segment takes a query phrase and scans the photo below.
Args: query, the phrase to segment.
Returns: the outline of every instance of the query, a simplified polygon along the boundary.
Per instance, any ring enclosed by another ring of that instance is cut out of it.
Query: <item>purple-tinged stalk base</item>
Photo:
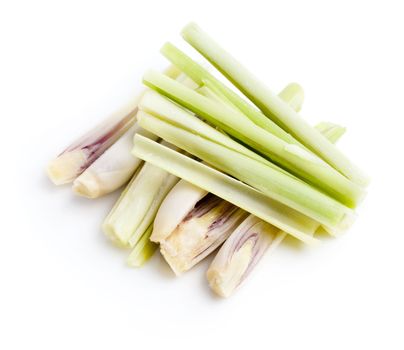
[[[49,178],[57,185],[68,183],[72,181],[82,173],[124,133],[134,124],[137,108],[136,108],[124,117],[118,119],[115,117],[107,120],[81,137],[68,147],[53,160],[49,164],[47,170]]]

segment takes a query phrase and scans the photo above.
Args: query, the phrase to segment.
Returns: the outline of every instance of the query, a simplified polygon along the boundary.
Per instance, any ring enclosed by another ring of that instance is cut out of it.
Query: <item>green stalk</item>
[[[234,58],[223,49],[211,38],[195,24],[191,23],[183,29],[182,34],[185,40],[199,52],[213,65],[247,97],[267,116],[277,124],[318,155],[329,164],[355,183],[362,186],[366,186],[369,181],[366,175],[361,172],[352,162],[319,132],[298,115],[294,110],[273,93],[258,79]]]
[[[220,103],[213,101],[165,76],[157,72],[150,71],[144,75],[144,84],[172,99],[226,132],[256,150],[264,154],[275,162],[302,179],[323,190],[347,206],[354,208],[361,200],[364,194],[362,188],[350,181],[316,156],[295,144],[290,144],[261,128],[255,124],[243,114],[236,111],[232,108]]]
[[[216,195],[253,214],[296,237],[297,238],[308,243],[315,241],[312,236],[313,229],[318,225],[318,222],[270,198],[259,191],[239,181],[208,166],[172,150],[159,144],[148,140],[137,134],[134,140],[135,147],[132,151],[134,155],[163,169],[203,189]]]
[[[251,120],[257,125],[287,142],[294,144],[300,144],[296,139],[286,132],[275,123],[229,88],[217,79],[201,66],[176,47],[170,43],[166,43],[161,49],[161,53],[176,66],[198,84],[201,85],[207,85],[214,91],[219,92]]]

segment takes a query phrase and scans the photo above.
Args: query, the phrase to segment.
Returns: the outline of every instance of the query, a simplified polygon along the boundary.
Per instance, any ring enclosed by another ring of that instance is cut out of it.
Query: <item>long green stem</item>
[[[183,29],[182,34],[185,40],[199,52],[227,78],[246,96],[267,116],[327,162],[351,180],[359,185],[367,185],[369,180],[352,162],[319,132],[310,125],[302,118],[289,106],[273,93],[258,79],[252,74],[241,64],[221,47],[199,27],[192,22]]]
[[[162,54],[193,80],[200,85],[206,85],[222,94],[235,106],[257,125],[270,132],[286,142],[294,144],[299,144],[299,142],[253,106],[244,100],[236,93],[222,83],[201,66],[176,47],[170,43],[166,43],[161,49]]]

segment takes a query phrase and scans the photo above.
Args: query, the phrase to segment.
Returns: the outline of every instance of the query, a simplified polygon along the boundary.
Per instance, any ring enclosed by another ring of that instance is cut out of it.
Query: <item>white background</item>
[[[0,349],[206,349],[210,348],[329,349],[403,349],[403,281],[404,253],[403,126],[404,64],[403,41],[404,27],[402,1],[174,1],[2,1],[0,7],[1,227],[0,260]],[[339,146],[371,175],[373,181],[356,223],[350,232],[338,240],[325,237],[323,244],[316,248],[302,247],[290,239],[271,256],[266,256],[246,284],[232,298],[225,300],[214,297],[207,286],[204,274],[208,264],[204,263],[177,280],[157,254],[143,270],[133,270],[125,266],[126,254],[109,244],[100,231],[100,224],[116,198],[116,193],[96,202],[74,197],[69,187],[55,188],[44,175],[45,164],[71,141],[98,121],[130,103],[139,89],[142,73],[149,68],[163,68],[166,63],[157,50],[167,39],[182,45],[178,32],[190,20],[196,21],[277,92],[290,81],[297,81],[305,88],[306,99],[302,114],[313,123],[322,120],[335,121],[349,128]]]

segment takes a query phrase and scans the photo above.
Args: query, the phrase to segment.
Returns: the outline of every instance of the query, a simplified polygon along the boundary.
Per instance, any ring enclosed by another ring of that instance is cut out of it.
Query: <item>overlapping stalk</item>
[[[184,28],[182,32],[183,38],[200,53],[227,78],[267,116],[327,162],[343,174],[349,179],[358,184],[364,186],[368,184],[368,177],[361,171],[340,151],[330,142],[311,126],[290,107],[274,94],[257,78],[251,73],[241,64],[221,47],[199,27],[195,23],[191,23]]]
[[[361,200],[364,194],[363,189],[349,180],[318,157],[296,144],[288,143],[269,132],[258,126],[242,113],[226,105],[213,101],[157,72],[150,71],[144,75],[144,84],[172,99],[226,132],[266,156],[279,165],[311,184],[321,189],[345,205],[354,208]]]

